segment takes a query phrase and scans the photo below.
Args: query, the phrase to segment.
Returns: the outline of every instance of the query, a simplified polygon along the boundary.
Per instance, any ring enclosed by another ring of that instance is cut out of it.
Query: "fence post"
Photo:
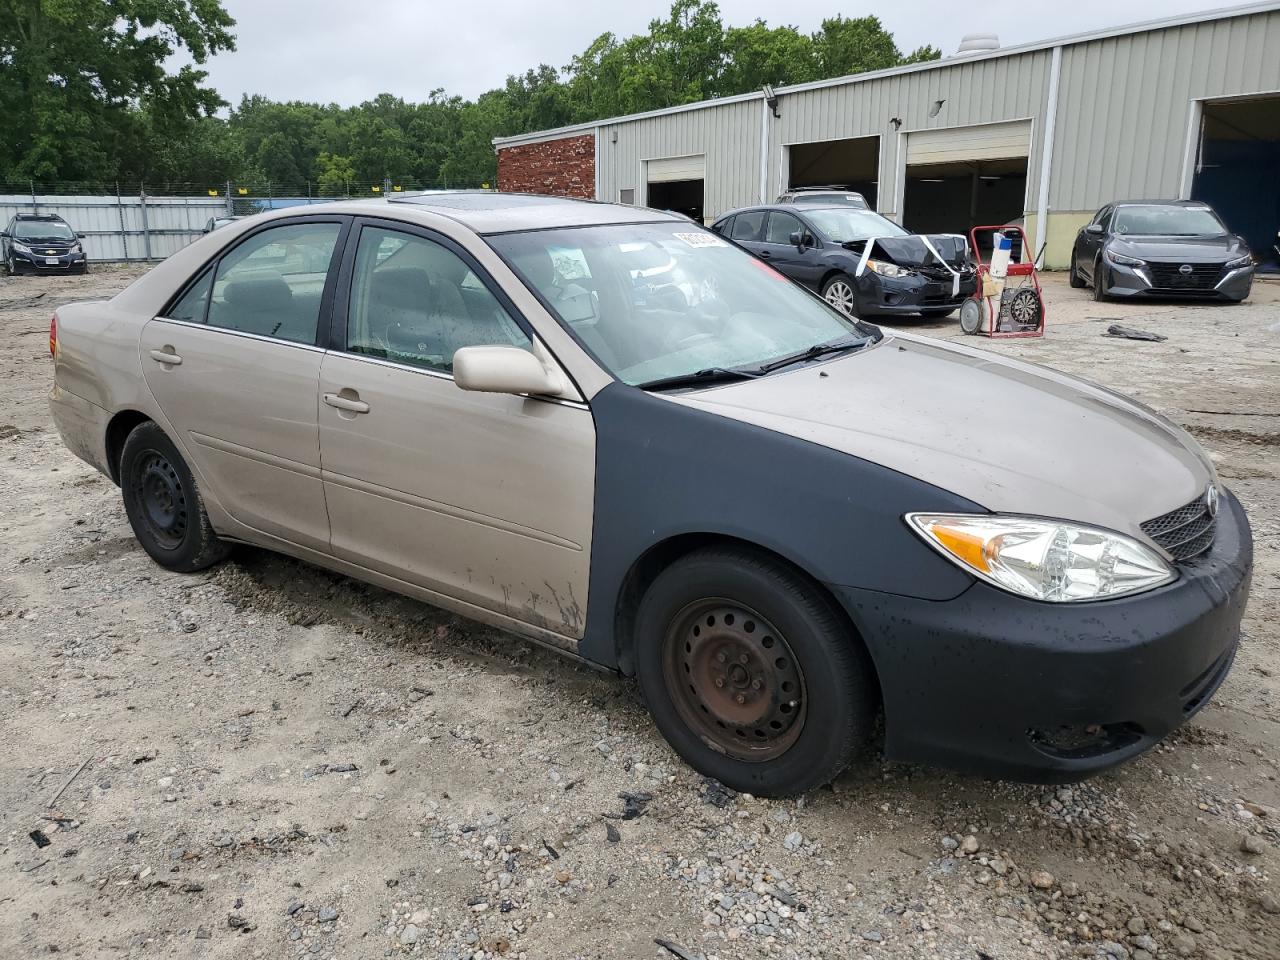
[[[122,245],[123,258],[127,263],[130,259],[128,251],[126,224],[124,209],[119,187],[119,183],[117,180],[116,185],[117,203]]]
[[[229,218],[234,215],[234,202],[232,196],[232,182],[227,179],[226,184],[225,204],[226,210],[226,214]]]
[[[144,253],[145,257],[148,261],[152,259],[152,253],[150,236],[149,232],[148,211],[146,200],[145,187],[141,182],[139,192],[141,221],[144,241]]]
[[[32,201],[32,209],[33,215],[38,213],[38,204],[35,191],[34,180],[28,182],[29,183]]]

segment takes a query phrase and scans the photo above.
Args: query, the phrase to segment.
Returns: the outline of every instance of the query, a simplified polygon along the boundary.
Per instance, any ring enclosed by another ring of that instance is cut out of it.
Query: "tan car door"
[[[147,383],[182,448],[219,503],[233,518],[259,531],[317,549],[328,550],[329,531],[320,476],[316,391],[324,350],[317,345],[321,317],[336,280],[335,262],[345,220],[317,221],[309,218],[304,222],[285,222],[250,234],[204,271],[163,315],[150,321],[141,333],[141,359]]]
[[[530,348],[530,333],[485,272],[459,246],[427,231],[365,223],[349,247],[335,310],[335,345],[346,349],[325,355],[320,377],[320,439],[324,487],[331,523],[333,554],[456,600],[575,640],[583,635],[594,493],[594,424],[585,404],[460,390],[450,374],[453,351],[464,346],[504,343]]]

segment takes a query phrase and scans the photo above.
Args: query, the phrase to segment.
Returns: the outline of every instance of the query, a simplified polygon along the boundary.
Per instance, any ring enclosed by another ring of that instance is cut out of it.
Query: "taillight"
[[[49,336],[49,348],[51,357],[56,359],[57,355],[57,318],[55,313],[51,320]]]

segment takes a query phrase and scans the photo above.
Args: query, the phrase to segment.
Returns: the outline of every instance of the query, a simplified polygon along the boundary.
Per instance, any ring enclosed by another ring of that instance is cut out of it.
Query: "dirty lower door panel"
[[[585,405],[462,391],[447,374],[349,354],[329,353],[322,365],[320,393],[368,406],[362,413],[321,401],[320,426],[322,474],[331,523],[334,555],[577,640],[583,635],[594,495],[595,426]]]

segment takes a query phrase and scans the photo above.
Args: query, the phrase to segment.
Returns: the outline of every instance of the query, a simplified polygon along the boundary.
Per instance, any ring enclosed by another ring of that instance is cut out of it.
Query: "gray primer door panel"
[[[316,387],[323,353],[318,348],[157,318],[146,324],[141,335],[141,363],[146,382],[162,411],[181,434],[174,438],[193,460],[219,502],[237,520],[253,528],[315,549],[328,549],[329,529],[320,477],[316,406]],[[180,358],[180,364],[161,362],[168,354]]]
[[[324,486],[332,523],[332,552],[337,556],[575,639],[583,636],[594,494],[595,432],[590,411],[583,406],[506,395],[464,392],[446,375],[352,355],[332,353],[325,356],[319,393],[368,405],[365,413],[320,402],[320,431]]]

